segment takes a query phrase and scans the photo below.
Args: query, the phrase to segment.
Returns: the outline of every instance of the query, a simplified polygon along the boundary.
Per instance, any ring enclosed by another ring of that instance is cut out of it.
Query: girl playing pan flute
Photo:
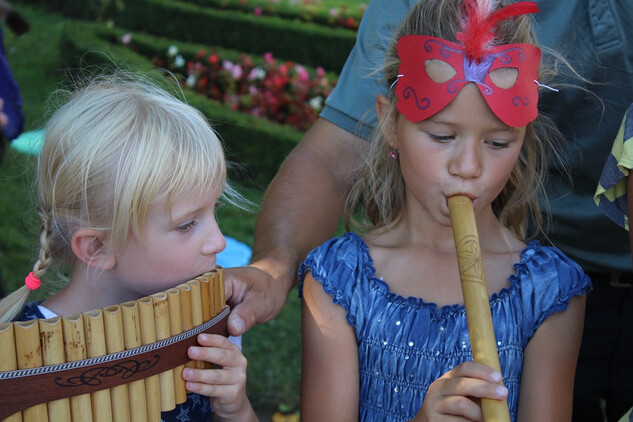
[[[46,127],[44,144],[38,161],[38,212],[41,222],[39,258],[24,286],[1,302],[3,321],[42,318],[84,312],[136,299],[177,286],[215,267],[217,254],[224,249],[226,242],[215,219],[215,208],[222,199],[236,205],[243,204],[243,200],[231,189],[226,180],[226,164],[221,143],[204,116],[148,80],[120,73],[96,78],[73,93],[68,102],[55,112]],[[184,369],[183,374],[189,394],[187,401],[171,412],[163,412],[162,420],[208,420],[213,410],[222,420],[248,421],[257,420],[245,393],[246,361],[239,348],[223,336],[202,334],[198,338],[201,347],[191,347],[188,352],[190,358],[218,364],[220,369]],[[67,285],[43,302],[24,305],[30,289],[38,288],[42,276],[54,265],[69,265],[71,270]]]
[[[541,51],[537,49],[528,14],[538,11],[536,3],[475,0],[422,0],[410,11],[387,53],[384,72],[390,96],[376,99],[380,126],[347,207],[347,222],[351,223],[354,210],[362,209],[367,217],[363,237],[350,233],[329,241],[309,254],[300,270],[303,302],[303,335],[301,421],[440,421],[482,421],[480,398],[507,400],[512,421],[570,421],[573,378],[582,329],[585,297],[591,286],[587,275],[557,249],[528,240],[528,220],[540,229],[538,199],[551,136],[547,136],[537,109]],[[473,362],[447,199],[462,194],[472,199],[481,247],[502,373]]]

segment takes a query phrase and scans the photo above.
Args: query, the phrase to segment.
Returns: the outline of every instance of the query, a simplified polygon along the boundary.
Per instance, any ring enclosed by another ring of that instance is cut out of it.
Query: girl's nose
[[[226,240],[219,227],[216,220],[214,219],[208,235],[203,246],[202,253],[206,255],[214,255],[219,253],[225,249],[226,245]]]
[[[449,163],[449,173],[452,175],[467,179],[479,177],[482,171],[482,151],[479,143],[471,140],[466,140],[459,143],[454,150],[454,154]]]

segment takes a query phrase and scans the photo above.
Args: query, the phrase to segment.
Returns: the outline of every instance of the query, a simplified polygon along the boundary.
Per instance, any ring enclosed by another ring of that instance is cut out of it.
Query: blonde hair
[[[361,169],[361,176],[354,185],[348,198],[345,213],[345,226],[349,229],[352,224],[362,230],[389,229],[399,222],[405,208],[405,186],[398,160],[389,157],[390,148],[387,135],[398,118],[402,118],[396,109],[397,97],[393,86],[396,82],[400,63],[396,49],[397,41],[404,35],[425,35],[438,37],[455,42],[457,33],[460,29],[462,0],[423,0],[416,4],[396,32],[388,49],[382,70],[385,85],[389,87],[389,106],[385,119],[381,119],[372,137],[372,141]],[[521,239],[532,237],[542,230],[541,208],[539,203],[548,163],[562,138],[551,121],[540,114],[536,120],[527,125],[525,138],[519,158],[504,189],[491,205],[501,223]],[[499,25],[495,44],[522,43],[537,44],[530,16],[523,15],[515,19],[502,21]],[[542,62],[539,71],[539,81],[546,84],[556,74],[557,68]],[[495,7],[500,8],[510,3],[506,0],[499,0]],[[534,233],[528,234],[528,223],[533,224]],[[364,213],[363,218],[358,218],[357,212],[360,208]]]
[[[168,205],[183,195],[219,186],[225,201],[241,207],[243,199],[227,184],[227,166],[222,145],[203,113],[183,102],[147,78],[122,72],[97,77],[70,93],[70,99],[54,113],[46,125],[43,148],[39,156],[37,178],[38,202],[37,211],[41,222],[39,258],[33,268],[34,275],[40,279],[52,264],[71,265],[75,259],[70,246],[73,232],[81,227],[93,227],[106,233],[108,248],[114,251],[124,246],[130,230],[139,239],[151,204],[161,195],[167,195]],[[29,290],[24,286],[0,302],[0,322],[11,321],[28,301]]]

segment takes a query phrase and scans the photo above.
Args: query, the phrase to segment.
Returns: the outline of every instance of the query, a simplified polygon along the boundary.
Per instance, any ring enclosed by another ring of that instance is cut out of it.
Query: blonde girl
[[[216,254],[224,249],[226,242],[215,220],[215,209],[220,200],[239,205],[243,203],[227,183],[227,166],[220,141],[204,116],[147,78],[119,72],[113,75],[96,77],[70,94],[68,101],[54,113],[46,126],[44,144],[38,161],[37,178],[38,200],[37,211],[41,221],[39,257],[23,286],[0,303],[0,314],[3,321],[43,318],[86,311],[132,300],[179,285],[216,266]],[[208,419],[212,411],[225,420],[256,420],[245,392],[246,361],[238,347],[222,336],[202,335],[198,339],[201,347],[192,347],[189,352],[190,357],[217,363],[221,368],[217,370],[186,369],[183,373],[190,393],[187,401],[172,411],[163,413],[163,420],[181,420],[184,414],[189,420]],[[38,287],[41,281],[51,282],[65,270],[70,272],[64,288],[42,302],[27,302],[29,291]],[[210,399],[193,393],[209,394]]]

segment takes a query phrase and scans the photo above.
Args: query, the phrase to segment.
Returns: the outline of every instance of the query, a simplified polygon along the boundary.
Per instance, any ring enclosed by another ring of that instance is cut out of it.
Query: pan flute
[[[160,412],[174,409],[176,405],[187,401],[185,383],[181,375],[184,366],[202,368],[211,367],[208,363],[190,361],[187,355],[188,347],[197,344],[196,338],[199,333],[213,333],[228,336],[226,325],[229,309],[225,303],[223,272],[219,267],[175,288],[136,300],[88,312],[42,320],[0,324],[0,372],[0,421],[42,421],[160,421]]]

